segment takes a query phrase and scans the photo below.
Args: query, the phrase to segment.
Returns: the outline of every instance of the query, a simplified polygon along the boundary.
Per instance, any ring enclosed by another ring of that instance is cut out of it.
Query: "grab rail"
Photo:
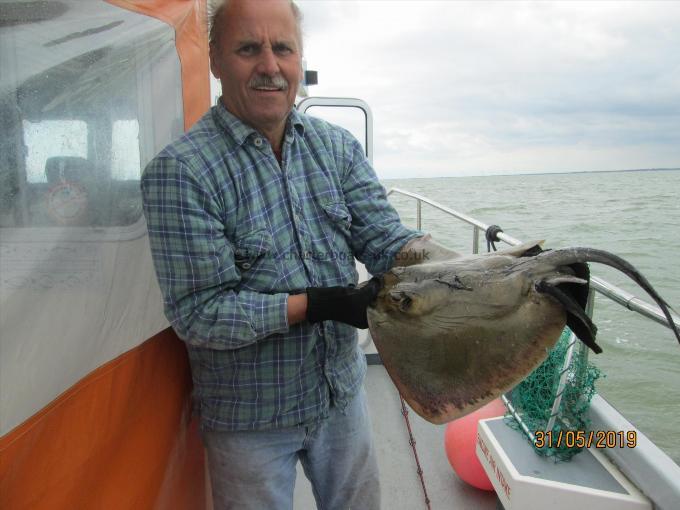
[[[670,323],[658,306],[647,302],[600,278],[593,276],[590,279],[592,288],[611,300],[656,322],[670,328]],[[417,228],[421,230],[422,203],[425,203],[472,226],[473,230],[473,254],[479,253],[479,237],[480,231],[486,232],[490,226],[469,216],[454,210],[419,194],[403,190],[399,188],[392,188],[387,192],[387,196],[394,193],[417,199],[417,211],[416,218]],[[505,243],[515,246],[523,243],[519,240],[514,238],[503,232],[499,232],[496,236]],[[676,326],[680,328],[680,318],[674,315],[673,320]]]

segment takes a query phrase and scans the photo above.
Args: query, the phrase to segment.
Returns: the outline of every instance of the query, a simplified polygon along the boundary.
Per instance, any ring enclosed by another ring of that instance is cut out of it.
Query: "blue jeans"
[[[240,509],[267,510],[292,509],[297,460],[301,461],[305,474],[311,483],[318,510],[378,510],[380,506],[380,492],[377,465],[371,437],[371,426],[366,403],[365,391],[363,387],[343,412],[331,407],[328,419],[311,426],[259,431],[227,432],[203,431],[202,435],[207,454],[212,487],[214,510]]]

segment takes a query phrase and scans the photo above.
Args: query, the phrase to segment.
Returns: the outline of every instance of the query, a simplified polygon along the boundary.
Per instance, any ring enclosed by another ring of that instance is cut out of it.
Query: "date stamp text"
[[[535,440],[535,446],[538,448],[559,448],[563,447],[570,448],[589,448],[593,447],[598,449],[611,448],[635,448],[637,445],[637,431],[633,430],[624,431],[622,430],[593,430],[589,431],[579,430],[546,431],[538,430],[534,432]]]

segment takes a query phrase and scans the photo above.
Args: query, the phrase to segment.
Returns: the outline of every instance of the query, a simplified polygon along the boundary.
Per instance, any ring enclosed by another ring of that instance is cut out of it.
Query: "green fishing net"
[[[583,446],[579,447],[578,432],[587,430],[586,413],[595,391],[595,381],[603,375],[598,368],[588,362],[587,352],[566,327],[560,338],[544,362],[507,395],[515,410],[530,432],[534,434],[538,431],[537,439],[541,439],[544,447],[540,448],[534,443],[534,450],[540,455],[553,458],[556,462],[570,459],[582,450]],[[546,430],[553,412],[553,404],[558,393],[561,374],[566,369],[562,397],[551,432]],[[521,430],[521,425],[508,413],[505,422],[513,428]],[[569,344],[575,341],[571,361],[565,366]]]

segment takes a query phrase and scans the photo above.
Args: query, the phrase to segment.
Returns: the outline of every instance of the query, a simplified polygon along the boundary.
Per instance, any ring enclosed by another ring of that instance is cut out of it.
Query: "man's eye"
[[[278,44],[273,45],[273,50],[276,54],[283,55],[288,55],[292,53],[294,53],[293,52],[292,48],[287,45],[282,43],[278,43]]]
[[[247,44],[238,48],[238,53],[242,55],[253,55],[257,53],[258,49],[258,45],[254,44]]]

